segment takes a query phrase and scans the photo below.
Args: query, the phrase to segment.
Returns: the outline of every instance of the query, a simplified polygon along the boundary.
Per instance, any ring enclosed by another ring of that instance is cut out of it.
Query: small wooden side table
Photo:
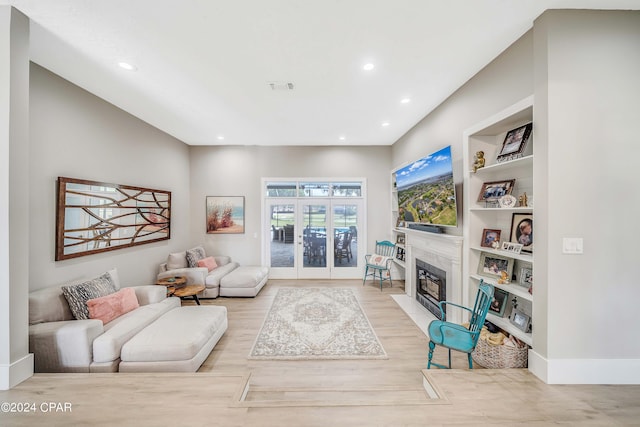
[[[159,279],[156,283],[157,285],[161,285],[167,287],[167,288],[172,287],[179,287],[185,285],[187,281],[186,277],[182,276],[174,276],[176,277],[171,277],[163,279]]]
[[[197,294],[205,290],[205,285],[186,285],[188,286],[183,286],[175,289],[172,295],[182,298],[192,296],[197,305],[200,305],[200,302],[198,298]]]

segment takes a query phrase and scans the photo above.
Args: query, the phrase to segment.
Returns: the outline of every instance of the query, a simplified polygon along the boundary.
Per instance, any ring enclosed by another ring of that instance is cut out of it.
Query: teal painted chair
[[[442,316],[442,320],[435,320],[430,323],[428,327],[428,332],[430,339],[429,345],[428,364],[427,369],[430,369],[432,364],[440,368],[451,369],[451,350],[467,353],[468,359],[469,369],[473,369],[472,359],[471,354],[477,343],[488,312],[489,307],[493,299],[494,287],[485,283],[481,280],[473,309],[445,301],[441,301],[439,305]],[[468,329],[460,325],[446,321],[446,315],[445,304],[452,305],[468,311],[471,313],[470,323]],[[437,344],[438,345],[448,348],[449,367],[432,362],[433,352]]]
[[[375,253],[365,255],[365,272],[363,280],[363,285],[364,285],[368,276],[372,276],[375,281],[377,275],[379,276],[381,292],[384,280],[388,280],[392,287],[391,272],[391,266],[396,248],[395,244],[389,241],[376,241]]]

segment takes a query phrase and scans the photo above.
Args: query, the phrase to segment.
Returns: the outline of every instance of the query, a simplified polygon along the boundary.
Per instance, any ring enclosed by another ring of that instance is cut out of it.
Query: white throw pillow
[[[175,253],[170,253],[167,260],[167,270],[172,270],[177,269],[184,268],[188,267],[186,257],[186,251]]]
[[[371,265],[382,267],[387,267],[387,263],[390,258],[391,260],[391,257],[389,257],[375,254],[370,257],[368,264]]]

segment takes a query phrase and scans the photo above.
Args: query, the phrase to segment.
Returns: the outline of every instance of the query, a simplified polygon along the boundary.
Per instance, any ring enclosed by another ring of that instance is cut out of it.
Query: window
[[[265,194],[267,198],[285,198],[290,197],[294,198],[298,197],[302,198],[311,197],[309,198],[339,197],[343,198],[356,197],[362,197],[362,182],[356,181],[338,181],[334,182],[328,181],[315,182],[307,181],[302,182],[294,181],[268,181],[265,185]]]
[[[362,186],[360,182],[337,182],[332,184],[332,190],[333,197],[361,197],[362,195],[361,188]]]
[[[297,182],[266,182],[266,197],[296,197],[297,193]]]

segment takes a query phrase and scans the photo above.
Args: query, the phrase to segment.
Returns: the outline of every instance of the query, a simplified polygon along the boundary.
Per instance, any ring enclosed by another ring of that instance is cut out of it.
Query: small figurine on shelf
[[[497,282],[499,284],[507,284],[510,282],[508,277],[508,273],[507,272],[503,270],[504,271],[500,271],[500,277]]]
[[[528,205],[528,200],[526,192],[523,193],[523,194],[519,196],[518,201],[518,206],[521,207],[527,207]]]
[[[478,151],[475,155],[475,161],[473,165],[473,169],[474,173],[479,169],[484,167],[485,165],[484,151]]]
[[[499,240],[495,240],[491,243],[491,247],[494,249],[499,249],[501,244]]]

